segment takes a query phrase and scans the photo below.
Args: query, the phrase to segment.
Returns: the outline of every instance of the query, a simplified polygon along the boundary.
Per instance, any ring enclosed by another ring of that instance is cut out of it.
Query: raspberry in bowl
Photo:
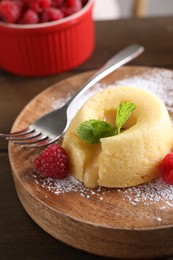
[[[92,15],[94,0],[11,0],[1,0],[0,5],[0,68],[17,75],[26,76],[44,76],[56,74],[70,70],[80,65],[89,58],[93,51],[95,42],[94,27],[94,23]]]

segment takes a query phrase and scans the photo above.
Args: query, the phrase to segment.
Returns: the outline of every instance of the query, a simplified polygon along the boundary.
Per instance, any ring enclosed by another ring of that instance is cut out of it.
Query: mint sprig
[[[82,123],[81,124],[78,129],[77,132],[80,138],[85,141],[92,144],[96,144],[100,142],[100,138],[116,135],[116,128],[110,124],[104,121],[96,120],[92,119],[94,120],[89,120]]]
[[[113,136],[119,134],[122,127],[129,118],[131,114],[131,113],[136,107],[137,106],[133,103],[125,102],[120,104],[117,108],[116,116],[115,121],[115,126],[112,125],[104,121],[93,119],[81,123],[77,131],[78,136],[79,134],[80,139],[85,141],[91,144],[96,144],[100,142],[100,138],[108,137]]]
[[[116,116],[116,121],[115,119],[116,128],[119,135],[120,131],[120,130],[122,127],[126,122],[129,118],[131,114],[131,113],[136,107],[137,106],[133,103],[125,102],[121,104],[120,104],[117,109]]]

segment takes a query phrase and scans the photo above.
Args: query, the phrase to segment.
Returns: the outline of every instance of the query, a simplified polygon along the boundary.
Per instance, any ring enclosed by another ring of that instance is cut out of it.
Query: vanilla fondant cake
[[[70,162],[71,174],[78,179],[83,182],[86,187],[93,188],[98,186],[113,187],[125,187],[132,186],[151,181],[159,176],[160,172],[158,166],[161,160],[167,153],[171,151],[173,142],[173,131],[171,122],[165,105],[155,96],[148,91],[132,87],[117,87],[113,88],[108,88],[96,94],[86,102],[73,119],[64,136],[63,145],[69,157]],[[126,101],[135,103],[136,109],[132,112],[130,117],[125,124],[121,133],[110,137],[101,138],[99,144],[90,144],[80,139],[77,133],[77,129],[81,123],[91,119],[97,119],[106,121],[112,124],[115,118],[118,105]]]

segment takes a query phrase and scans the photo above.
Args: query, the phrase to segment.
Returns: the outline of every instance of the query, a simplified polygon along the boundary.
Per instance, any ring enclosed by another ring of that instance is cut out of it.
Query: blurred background
[[[131,16],[141,17],[148,16],[152,16],[173,15],[173,1],[171,0],[95,0],[94,17],[95,20],[113,19],[126,18],[127,18]]]

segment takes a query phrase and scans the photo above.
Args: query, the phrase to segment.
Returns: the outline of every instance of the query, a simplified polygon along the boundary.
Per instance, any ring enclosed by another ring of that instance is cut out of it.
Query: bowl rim
[[[21,24],[9,23],[1,22],[0,20],[0,27],[6,28],[19,29],[35,29],[49,27],[57,25],[66,24],[64,23],[72,22],[77,19],[78,19],[84,15],[87,11],[91,9],[94,4],[95,0],[88,0],[88,1],[84,7],[77,12],[69,16],[65,17],[61,19],[60,20],[47,22],[34,24]]]

